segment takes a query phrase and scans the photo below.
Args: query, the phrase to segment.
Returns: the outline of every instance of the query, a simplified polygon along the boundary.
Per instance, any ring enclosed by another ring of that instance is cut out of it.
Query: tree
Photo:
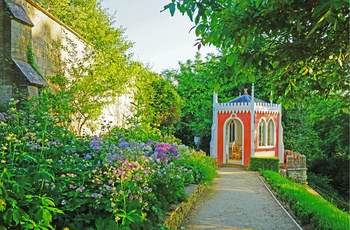
[[[193,137],[197,134],[202,137],[201,149],[209,153],[209,145],[211,137],[212,117],[213,93],[216,82],[216,78],[213,78],[218,72],[217,66],[218,62],[214,55],[210,54],[206,56],[205,61],[202,60],[200,55],[198,52],[194,60],[188,60],[184,63],[180,63],[180,69],[177,71],[168,71],[165,75],[169,78],[173,77],[178,82],[177,91],[185,103],[182,108],[182,115],[181,120],[176,126],[175,136],[181,139],[183,143],[190,146],[193,145]],[[252,83],[248,80],[239,82],[229,79],[220,79],[221,86],[219,89],[219,102],[226,102],[238,96],[240,91],[242,93],[244,88],[250,88]],[[264,86],[265,81],[261,80],[258,77],[259,81],[255,86],[256,90],[256,96],[260,98],[268,101],[270,93]]]
[[[177,9],[183,14],[187,15],[195,24],[194,28],[196,35],[201,37],[198,45],[212,44],[221,50],[222,54],[220,58],[221,69],[231,71],[222,71],[220,77],[225,79],[235,75],[240,79],[249,79],[253,82],[256,75],[263,75],[269,82],[276,99],[280,96],[285,105],[291,105],[299,101],[307,96],[311,98],[317,96],[324,97],[336,92],[340,100],[349,100],[349,83],[348,78],[349,58],[349,8],[344,0],[317,0],[313,1],[295,0],[286,1],[276,0],[265,1],[259,0],[246,1],[212,0],[184,0],[178,1],[173,0],[163,8],[173,15]]]
[[[132,78],[128,85],[128,90],[124,92],[130,93],[132,100],[131,104],[132,104],[131,110],[134,114],[128,118],[129,126],[130,129],[136,128],[140,128],[145,132],[160,132],[164,135],[172,135],[173,127],[180,119],[182,102],[180,97],[176,91],[174,86],[170,80],[165,79],[157,73],[152,72],[148,66],[144,66],[141,62],[131,62],[131,70]]]
[[[57,46],[57,52],[64,50],[68,53],[69,58],[62,60],[61,71],[57,76],[46,76],[48,81],[57,89],[56,95],[60,94],[66,99],[69,107],[69,112],[77,124],[77,132],[81,134],[84,126],[88,126],[93,130],[93,123],[101,115],[103,108],[114,102],[115,97],[124,93],[133,73],[132,55],[127,55],[126,52],[132,46],[131,42],[126,40],[123,36],[124,29],[113,27],[113,16],[108,14],[101,6],[100,2],[95,0],[59,1],[37,0],[42,6],[77,32],[85,39],[86,47],[83,56],[75,47],[74,41],[67,41],[67,45],[65,48],[62,44]]]

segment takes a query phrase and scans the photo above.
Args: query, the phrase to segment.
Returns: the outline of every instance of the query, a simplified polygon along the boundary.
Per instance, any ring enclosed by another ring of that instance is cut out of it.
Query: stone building
[[[22,5],[13,1],[5,0],[7,1],[0,1],[1,10],[0,19],[1,24],[0,43],[0,65],[2,70],[0,74],[0,102],[7,102],[10,98],[14,96],[15,85],[20,91],[29,93],[29,95],[38,95],[37,89],[45,84],[44,80],[33,67],[29,65],[27,55],[27,50],[30,46],[32,39],[32,29],[34,25]]]
[[[31,0],[0,0],[0,67],[2,71],[0,73],[0,103],[5,103],[15,96],[17,89],[22,93],[26,93],[30,96],[37,96],[40,88],[47,84],[45,80],[48,77],[57,75],[63,69],[69,69],[69,65],[84,60],[90,47],[84,38],[51,14]],[[129,110],[130,100],[131,95],[123,95],[115,99],[115,104],[104,109],[101,119],[109,119],[113,125],[117,125],[122,126],[125,122],[125,114],[131,114]],[[34,59],[35,64],[31,63]]]

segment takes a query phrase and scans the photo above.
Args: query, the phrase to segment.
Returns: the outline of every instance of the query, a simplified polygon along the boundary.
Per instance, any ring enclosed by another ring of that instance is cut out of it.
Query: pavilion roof
[[[227,102],[228,103],[246,103],[244,102],[248,103],[252,101],[252,96],[248,94],[248,90],[246,87],[244,90],[244,94]],[[255,97],[254,98],[254,102],[263,103],[267,103],[267,102],[262,100]]]

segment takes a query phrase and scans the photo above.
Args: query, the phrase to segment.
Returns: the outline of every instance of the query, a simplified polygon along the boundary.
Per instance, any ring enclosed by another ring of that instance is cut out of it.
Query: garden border
[[[176,208],[171,212],[167,213],[167,218],[164,223],[164,225],[168,227],[171,230],[177,230],[181,225],[184,219],[198,199],[200,197],[207,187],[204,185],[200,184],[198,185],[189,186],[187,187],[188,193],[187,191],[188,195],[187,201],[182,202],[176,206]]]

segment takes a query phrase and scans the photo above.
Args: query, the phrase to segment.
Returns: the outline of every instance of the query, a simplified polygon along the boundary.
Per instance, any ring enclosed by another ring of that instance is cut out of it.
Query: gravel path
[[[182,228],[187,230],[192,229],[221,229],[248,230],[297,230],[299,229],[278,204],[267,190],[255,172],[244,170],[246,169],[224,167],[218,169],[219,177],[214,180],[213,184],[209,186],[207,190],[199,199],[184,222]]]

